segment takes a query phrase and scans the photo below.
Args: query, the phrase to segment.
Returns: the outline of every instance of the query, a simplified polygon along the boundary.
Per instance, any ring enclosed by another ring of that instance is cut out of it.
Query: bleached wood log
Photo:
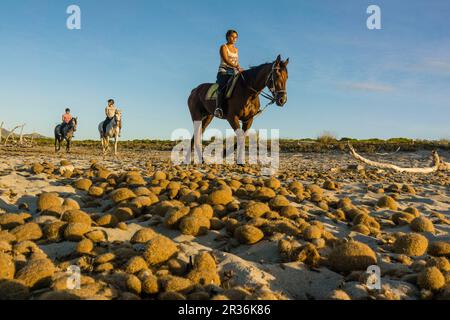
[[[4,122],[2,121],[0,125],[0,144],[2,140],[2,131]]]
[[[19,125],[15,127],[8,133],[8,134],[5,140],[4,145],[6,146],[7,143],[10,137],[13,135],[14,131],[20,127],[20,125]]]
[[[349,149],[352,156],[356,159],[366,164],[374,167],[393,170],[397,172],[404,172],[413,173],[426,174],[433,173],[440,170],[447,171],[445,170],[450,170],[450,163],[447,163],[441,160],[437,152],[435,151],[432,152],[433,159],[433,163],[431,167],[417,168],[406,168],[400,167],[396,165],[388,163],[377,162],[372,160],[367,159],[358,154],[350,144],[348,144]]]
[[[25,125],[24,123],[21,127],[19,140],[19,144],[22,144],[23,142],[23,130]]]

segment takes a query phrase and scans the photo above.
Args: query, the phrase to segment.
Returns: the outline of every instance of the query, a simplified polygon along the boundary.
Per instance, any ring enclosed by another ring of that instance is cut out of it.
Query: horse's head
[[[122,113],[121,110],[117,109],[116,109],[114,118],[115,118],[116,125],[120,128],[118,129],[121,130],[122,126],[121,117]]]
[[[121,114],[122,114],[121,110],[117,109],[115,112],[115,118],[117,122],[120,122],[121,120]]]
[[[279,54],[277,58],[274,62],[272,66],[272,70],[267,84],[274,97],[276,104],[281,107],[284,106],[287,101],[287,97],[286,84],[288,77],[288,73],[287,66],[289,62],[289,58],[283,62]]]
[[[70,125],[73,129],[74,133],[77,129],[77,117],[73,117],[71,120]]]

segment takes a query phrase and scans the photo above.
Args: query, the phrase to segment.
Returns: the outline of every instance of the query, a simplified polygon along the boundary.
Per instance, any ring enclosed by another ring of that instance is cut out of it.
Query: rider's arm
[[[244,71],[244,70],[240,65],[238,62],[237,67],[237,68],[239,71],[240,72]],[[239,51],[238,48],[236,48],[238,54]]]
[[[64,122],[64,113],[62,116],[62,122]]]
[[[228,55],[227,48],[226,49],[225,45],[222,45],[220,49],[220,54],[223,60],[229,65],[236,68],[239,68],[239,65],[234,63],[228,59]]]
[[[240,65],[238,62],[238,66],[239,72],[245,71],[244,70]],[[238,53],[238,49],[236,47],[236,49]]]

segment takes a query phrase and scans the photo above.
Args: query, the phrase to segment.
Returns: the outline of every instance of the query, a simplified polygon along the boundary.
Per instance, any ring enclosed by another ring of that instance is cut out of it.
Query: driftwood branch
[[[400,151],[401,147],[398,147],[394,152],[388,153],[375,153],[378,155],[382,156],[391,155],[396,153]]]
[[[348,144],[349,149],[352,156],[356,159],[366,164],[371,166],[385,169],[389,169],[393,170],[397,172],[403,172],[414,173],[427,174],[435,172],[441,170],[445,171],[450,169],[450,163],[447,163],[441,160],[437,152],[435,151],[432,152],[433,160],[433,164],[431,167],[417,168],[404,168],[393,164],[377,162],[372,160],[367,159],[358,154],[350,144]]]
[[[4,145],[6,145],[9,139],[13,134],[15,130],[19,128],[21,126],[17,126],[15,127],[10,131],[5,139]]]
[[[24,123],[21,127],[19,140],[19,144],[22,144],[23,142],[23,130],[25,125]]]
[[[11,130],[8,134],[5,140],[4,145],[6,146],[8,141],[11,136],[13,136],[15,130],[17,130],[17,129],[22,127],[22,130],[25,124],[22,125],[18,125]]]

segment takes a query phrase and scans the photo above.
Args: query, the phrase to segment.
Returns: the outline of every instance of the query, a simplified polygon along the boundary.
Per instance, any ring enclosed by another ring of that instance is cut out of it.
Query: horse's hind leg
[[[202,119],[202,121],[201,134],[203,135],[206,129],[212,121],[214,117],[213,115],[208,115]],[[195,133],[191,139],[191,150],[194,146],[194,143]],[[194,126],[195,128],[195,125]]]
[[[234,154],[234,152],[237,148],[237,163],[240,164],[245,164],[245,133],[241,128],[241,126],[238,118],[236,116],[231,119],[228,119],[228,121],[231,126],[235,132],[237,140],[237,143],[236,143],[228,149],[224,150],[224,156],[226,157],[231,154]],[[247,128],[248,130],[248,126],[244,126]]]
[[[117,152],[118,138],[118,132],[115,137],[114,146],[114,155],[117,156]]]
[[[204,133],[206,129],[212,121],[214,117],[213,115],[209,115],[209,114],[204,118],[202,120],[202,134]]]
[[[194,150],[194,154],[196,154],[196,162],[201,164],[202,160],[202,136],[206,129],[214,118],[214,116],[208,113],[205,116],[206,110],[199,100],[194,106],[193,99],[189,99],[190,109],[192,121],[194,122],[194,133],[191,139],[191,151]],[[190,163],[191,159],[190,158],[191,154],[188,151],[186,158],[186,163]],[[201,120],[201,128],[199,123]]]

